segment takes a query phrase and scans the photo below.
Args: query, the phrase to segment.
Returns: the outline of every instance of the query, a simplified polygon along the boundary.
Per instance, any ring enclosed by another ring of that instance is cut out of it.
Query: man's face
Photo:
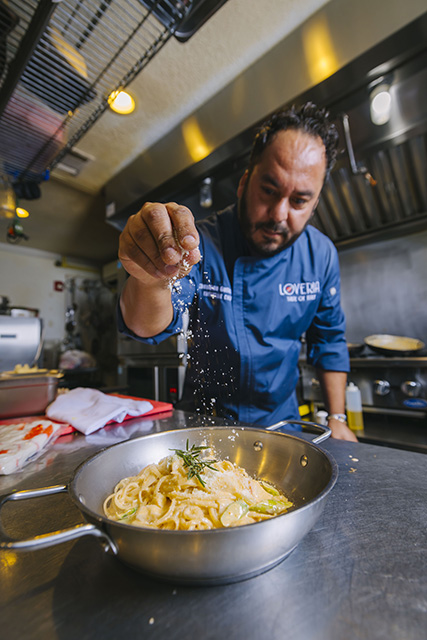
[[[293,244],[306,227],[316,207],[324,181],[326,166],[326,154],[324,145],[320,137],[315,137],[303,131],[293,129],[278,132],[272,141],[265,149],[259,161],[253,168],[251,173],[245,172],[240,181],[237,193],[239,200],[238,214],[242,231],[253,253],[260,256],[272,256]]]

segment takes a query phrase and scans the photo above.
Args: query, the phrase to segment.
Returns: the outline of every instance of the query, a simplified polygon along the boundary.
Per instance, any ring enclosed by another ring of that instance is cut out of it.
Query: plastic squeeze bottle
[[[350,382],[346,388],[346,409],[348,425],[351,430],[357,434],[363,432],[364,428],[362,409],[361,394],[359,388],[352,382]]]

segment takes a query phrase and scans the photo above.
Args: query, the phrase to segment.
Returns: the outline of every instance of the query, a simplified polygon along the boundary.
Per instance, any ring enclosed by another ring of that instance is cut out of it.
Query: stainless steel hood
[[[342,68],[322,82],[295,96],[286,104],[299,103],[309,99],[328,107],[340,130],[341,152],[336,166],[324,191],[312,222],[341,247],[427,228],[427,12]],[[182,133],[169,136],[159,144],[158,153],[164,157],[166,165],[172,154],[176,169],[172,176],[155,184],[147,180],[144,193],[144,158],[135,161],[106,185],[105,194],[108,221],[120,230],[130,215],[136,212],[145,201],[153,200],[182,202],[191,208],[197,219],[234,201],[238,181],[245,167],[257,123],[239,132],[199,162],[189,164]],[[386,124],[378,126],[371,122],[369,111],[369,96],[374,86],[383,79],[390,83],[393,102],[391,120]],[[199,124],[204,121],[211,130],[211,139],[215,138],[214,131],[223,127],[222,118],[228,116],[220,110],[220,96],[204,105]],[[212,178],[213,206],[207,210],[200,205],[200,187],[206,177]],[[289,44],[294,57],[292,62],[298,67],[298,39],[295,33]],[[343,119],[347,115],[350,128],[350,148],[346,141]],[[229,92],[236,94],[239,78]],[[271,57],[265,59],[264,72],[271,61]],[[155,153],[152,149],[149,159],[152,165]],[[376,182],[369,181],[367,174],[371,174]],[[138,197],[129,197],[139,191]]]

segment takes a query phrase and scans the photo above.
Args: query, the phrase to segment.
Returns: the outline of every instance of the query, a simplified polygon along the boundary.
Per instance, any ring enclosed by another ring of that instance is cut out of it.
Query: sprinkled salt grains
[[[171,291],[173,287],[178,293],[182,293],[182,287],[181,283],[177,282],[183,277],[183,272],[186,272],[191,266],[186,258],[189,254],[189,251],[184,249],[179,245],[181,251],[180,268],[178,274],[170,278],[167,283],[167,286]]]
[[[221,381],[222,395],[225,397],[232,397],[235,392],[234,387],[234,374],[233,367],[230,366],[226,371],[222,365],[219,372],[219,363],[214,361],[211,364],[210,356],[220,353],[216,348],[206,352],[207,358],[203,358],[205,367],[198,370],[201,378],[198,392],[199,396],[197,401],[198,405],[195,410],[199,415],[203,413],[214,415],[216,414],[216,398],[209,398],[206,393],[212,382],[219,373],[222,379]],[[199,316],[196,320],[195,330],[196,336],[191,329],[183,332],[184,336],[187,340],[193,339],[198,335],[200,343],[203,338],[209,344],[211,335],[207,325],[203,326]],[[168,284],[169,288],[179,295],[183,290],[182,284],[179,280],[180,278],[179,274],[170,280]],[[182,300],[175,298],[173,302],[175,308],[180,313],[186,312],[187,304]],[[189,365],[195,367],[200,364],[197,360],[196,353],[191,355],[186,354],[186,360]],[[181,265],[186,269],[190,266],[186,258],[189,252],[182,249]],[[204,271],[203,276],[208,285],[211,283],[208,271]],[[194,280],[188,277],[188,282],[194,287],[196,286]],[[228,348],[225,344],[224,350],[220,350],[222,357]],[[213,376],[210,375],[214,372]]]

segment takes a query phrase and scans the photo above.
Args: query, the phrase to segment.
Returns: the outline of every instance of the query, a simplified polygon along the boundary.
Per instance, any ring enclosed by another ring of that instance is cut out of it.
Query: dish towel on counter
[[[53,439],[60,435],[64,430],[65,425],[52,422],[43,418],[32,417],[30,418],[25,418],[21,421],[13,420],[5,421],[0,424],[0,474],[6,475],[20,471],[26,465],[39,457],[45,450]]]
[[[153,405],[146,400],[138,400],[112,395],[107,395],[96,389],[79,387],[59,396],[47,407],[45,413],[49,418],[70,424],[77,430],[87,435],[103,427],[110,421],[121,422],[128,417],[135,417],[143,415],[153,410]]]

